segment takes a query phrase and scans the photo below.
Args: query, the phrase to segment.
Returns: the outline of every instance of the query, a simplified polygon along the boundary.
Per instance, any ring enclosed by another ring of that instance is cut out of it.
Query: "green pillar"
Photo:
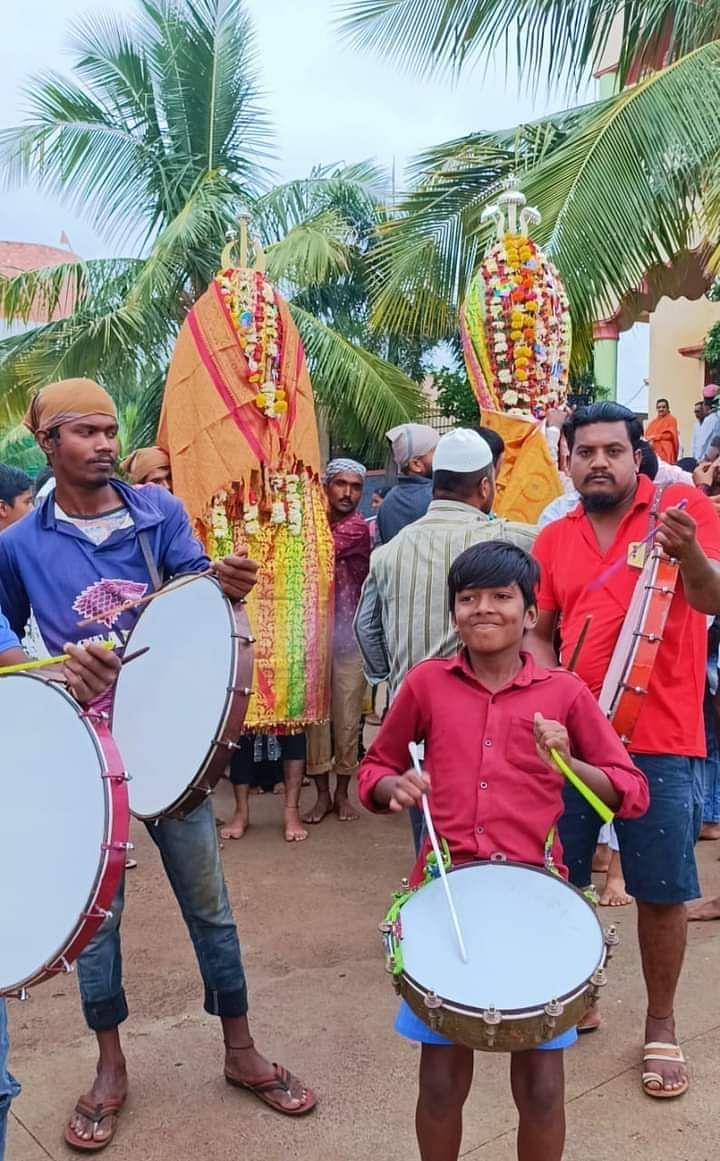
[[[609,398],[613,400],[617,400],[618,376],[618,333],[616,324],[601,323],[596,325],[595,330],[594,353],[594,378],[597,385],[602,388]]]

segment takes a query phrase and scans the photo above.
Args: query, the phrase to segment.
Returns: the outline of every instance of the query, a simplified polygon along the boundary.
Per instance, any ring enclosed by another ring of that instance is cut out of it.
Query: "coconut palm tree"
[[[469,67],[479,54],[513,46],[521,69],[533,81],[550,69],[552,83],[578,84],[605,49],[613,23],[623,33],[618,77],[629,84],[613,97],[500,133],[478,133],[431,150],[418,160],[413,174],[415,183],[378,256],[381,286],[375,315],[379,323],[416,336],[437,337],[456,326],[456,311],[488,237],[480,215],[511,170],[519,173],[525,194],[542,211],[543,223],[536,235],[564,275],[573,310],[577,361],[586,362],[593,319],[611,313],[619,299],[656,264],[667,262],[702,237],[719,237],[720,200],[717,175],[720,150],[720,3],[594,0],[570,4],[540,0],[361,0],[347,7],[350,35],[420,69]]]
[[[131,256],[70,263],[0,281],[0,317],[27,320],[32,303],[43,303],[48,318],[67,295],[75,305],[69,317],[33,327],[0,342],[0,421],[10,425],[23,410],[29,390],[52,379],[81,374],[96,376],[120,394],[128,382],[138,385],[132,437],[152,438],[171,345],[186,313],[215,275],[225,241],[237,228],[238,213],[248,208],[267,245],[270,273],[297,302],[292,309],[306,345],[318,398],[340,431],[381,437],[387,426],[415,415],[421,402],[418,388],[402,371],[333,326],[333,317],[307,309],[311,296],[345,278],[361,256],[350,207],[363,204],[368,217],[381,212],[380,174],[370,166],[317,171],[296,189],[289,185],[269,192],[271,129],[258,94],[252,30],[242,0],[140,0],[137,17],[129,22],[97,12],[77,27],[74,38],[75,66],[71,79],[49,74],[28,85],[28,117],[21,127],[0,134],[0,161],[10,182],[32,181],[39,189],[58,194],[92,221],[117,250],[126,245]]]

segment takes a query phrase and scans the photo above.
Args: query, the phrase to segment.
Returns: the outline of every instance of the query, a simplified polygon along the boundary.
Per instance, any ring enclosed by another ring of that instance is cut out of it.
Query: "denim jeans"
[[[704,800],[703,821],[707,823],[720,823],[720,749],[718,745],[716,718],[712,696],[706,687],[704,702],[704,719],[707,749],[707,756],[705,760],[704,783]]]
[[[7,1120],[10,1104],[13,1098],[19,1094],[20,1086],[14,1078],[7,1070],[7,1062],[9,1047],[7,1023],[6,1001],[0,998],[0,1161],[4,1160],[6,1138]]]
[[[167,875],[190,933],[205,989],[204,1007],[208,1013],[226,1017],[245,1016],[248,1007],[246,982],[235,923],[230,907],[222,868],[212,803],[209,799],[184,820],[164,819],[146,826],[159,851]],[[96,1032],[113,1029],[127,1018],[128,1010],[122,983],[122,964],[120,925],[124,901],[124,883],[121,883],[109,916],[77,961],[78,977],[84,1014],[89,1027]]]

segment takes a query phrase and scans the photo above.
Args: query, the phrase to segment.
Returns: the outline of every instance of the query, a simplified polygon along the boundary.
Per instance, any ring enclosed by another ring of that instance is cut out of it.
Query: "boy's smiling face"
[[[471,653],[489,655],[520,648],[526,631],[534,627],[537,620],[537,607],[533,605],[526,609],[520,586],[514,580],[511,584],[489,588],[466,588],[456,594],[453,615],[458,633],[463,643]]]

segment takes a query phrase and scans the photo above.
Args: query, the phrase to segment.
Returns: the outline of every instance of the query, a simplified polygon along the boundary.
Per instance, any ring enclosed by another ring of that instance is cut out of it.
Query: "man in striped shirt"
[[[495,465],[489,443],[473,430],[458,429],[440,438],[433,464],[433,499],[425,516],[401,530],[388,545],[377,548],[371,556],[370,573],[364,586],[355,620],[355,632],[361,650],[366,675],[373,685],[387,680],[392,698],[410,667],[427,658],[451,656],[457,649],[457,637],[451,621],[447,590],[447,576],[453,560],[472,544],[487,540],[506,540],[530,552],[536,531],[534,526],[494,518],[491,512],[495,491]]]

